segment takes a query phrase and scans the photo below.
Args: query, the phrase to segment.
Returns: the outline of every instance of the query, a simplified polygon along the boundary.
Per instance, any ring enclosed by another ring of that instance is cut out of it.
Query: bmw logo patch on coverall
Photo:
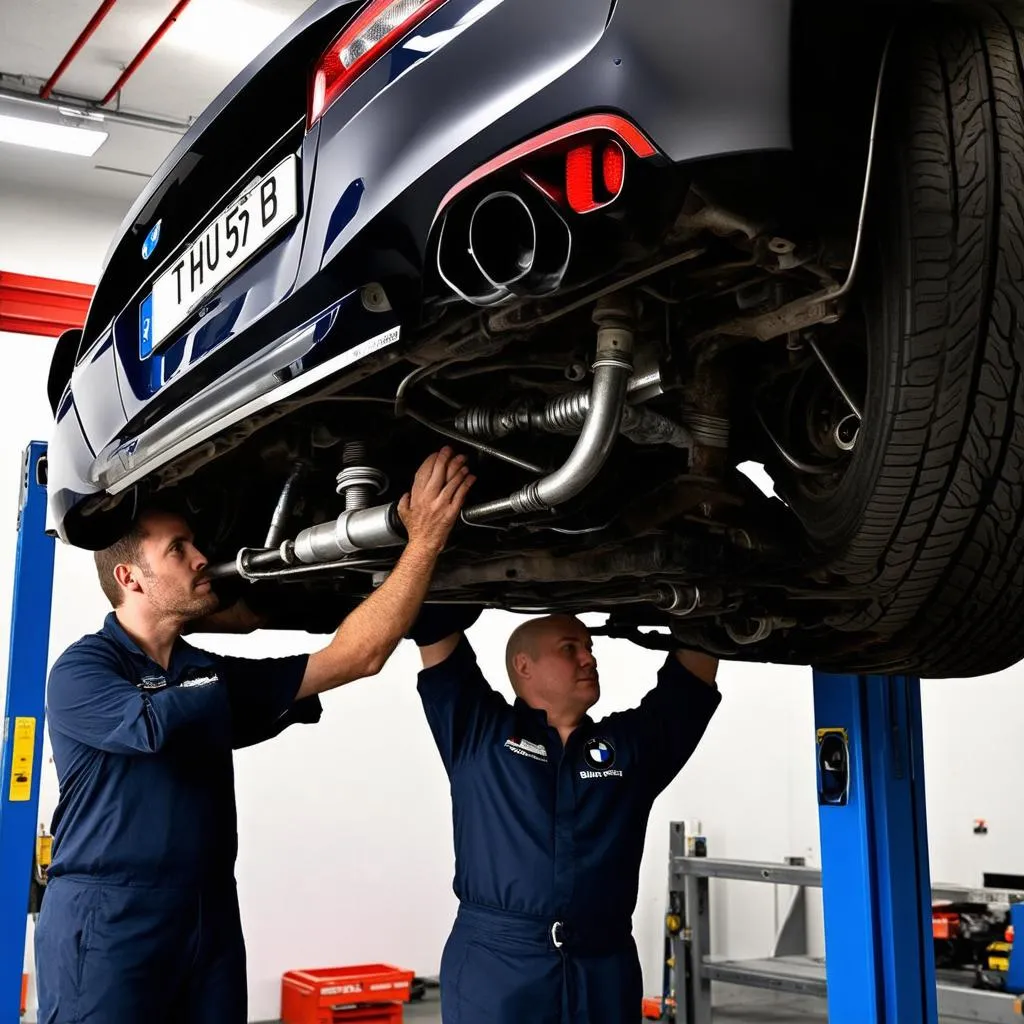
[[[610,741],[600,738],[593,738],[587,742],[584,755],[588,763],[595,769],[609,769],[613,767],[615,760],[615,751]]]

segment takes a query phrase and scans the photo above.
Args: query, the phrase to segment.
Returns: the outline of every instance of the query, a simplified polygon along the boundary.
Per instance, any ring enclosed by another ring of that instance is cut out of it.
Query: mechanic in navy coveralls
[[[507,644],[506,667],[517,699],[512,706],[486,683],[464,632],[481,610],[427,605],[408,634],[421,648],[420,698],[451,783],[459,912],[442,957],[440,978],[443,1024],[624,1024],[641,1020],[642,978],[631,926],[648,817],[654,800],[689,760],[719,704],[716,658],[682,649],[669,654],[651,691],[636,708],[594,722],[587,713],[599,698],[599,678],[588,629],[573,616],[557,615],[527,621],[514,631]]]
[[[154,510],[140,516],[132,532],[96,558],[101,584],[114,607],[101,630],[74,643],[55,663],[48,682],[47,719],[60,790],[54,821],[53,859],[35,935],[40,1024],[245,1024],[247,1017],[245,954],[234,877],[237,842],[232,749],[267,740],[294,722],[316,722],[321,714],[318,694],[379,671],[418,614],[436,562],[474,478],[447,447],[424,462],[399,506],[409,543],[388,579],[343,621],[328,646],[310,655],[260,660],[214,656],[180,639],[189,622],[249,632],[256,624],[241,604],[222,610],[203,573],[207,564],[183,518]]]

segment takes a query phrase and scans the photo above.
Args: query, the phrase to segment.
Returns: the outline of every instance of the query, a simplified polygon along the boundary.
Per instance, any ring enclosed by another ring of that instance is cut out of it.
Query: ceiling
[[[192,0],[109,107],[184,122],[196,117],[239,71],[313,2],[309,0]],[[69,156],[0,143],[0,188],[98,198],[121,205],[124,212],[176,142],[179,135],[107,121],[109,137],[93,157]],[[53,72],[99,6],[101,0],[0,0],[0,82],[9,87],[30,87],[35,93]],[[118,0],[59,81],[54,95],[97,102],[109,91],[123,70],[175,7],[175,0]]]

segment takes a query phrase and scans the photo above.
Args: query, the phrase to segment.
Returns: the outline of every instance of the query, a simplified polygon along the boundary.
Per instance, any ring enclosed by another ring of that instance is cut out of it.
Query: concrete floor
[[[744,1005],[724,1006],[714,1010],[712,1017],[715,1024],[827,1024],[828,1018],[824,1000],[796,997],[785,1000],[767,993],[764,1006]],[[424,1001],[408,1005],[405,1011],[404,1020],[418,1024],[440,1024],[441,1019],[436,994],[431,992]],[[958,1024],[944,1018],[939,1024]]]
[[[748,1006],[723,1007],[716,1010],[713,1015],[713,1020],[722,1024],[827,1024],[827,1015],[823,1001],[795,998],[787,1001],[774,1001],[764,1007]],[[404,1020],[418,1024],[440,1024],[441,1020],[439,1006],[435,994],[429,994],[422,1002],[411,1004],[405,1009]]]

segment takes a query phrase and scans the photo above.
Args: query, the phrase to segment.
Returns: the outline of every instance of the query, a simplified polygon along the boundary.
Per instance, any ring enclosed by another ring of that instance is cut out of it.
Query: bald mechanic
[[[398,507],[409,541],[388,579],[343,621],[328,646],[310,655],[258,660],[211,655],[180,639],[185,625],[208,616],[239,617],[237,607],[217,612],[218,600],[203,574],[207,565],[184,519],[162,512],[145,513],[126,537],[95,557],[101,584],[114,607],[100,631],[73,644],[54,665],[48,683],[47,718],[60,789],[52,864],[36,932],[40,1022],[103,1024],[244,1024],[247,1018],[245,954],[233,873],[237,844],[232,749],[267,740],[295,721],[316,722],[321,710],[318,694],[379,671],[418,613],[437,560],[472,482],[462,459],[446,448],[425,461]]]
[[[654,686],[638,707],[595,722],[587,713],[599,698],[599,676],[588,629],[574,617],[558,615],[528,621],[515,630],[507,644],[506,667],[517,699],[512,706],[486,683],[464,631],[479,615],[480,610],[426,606],[409,634],[420,646],[423,664],[417,687],[451,784],[456,860],[455,890],[461,905],[440,965],[443,1024],[625,1024],[641,1020],[642,978],[631,927],[647,821],[653,802],[692,755],[721,699],[715,683],[717,659],[681,649],[668,656]]]

